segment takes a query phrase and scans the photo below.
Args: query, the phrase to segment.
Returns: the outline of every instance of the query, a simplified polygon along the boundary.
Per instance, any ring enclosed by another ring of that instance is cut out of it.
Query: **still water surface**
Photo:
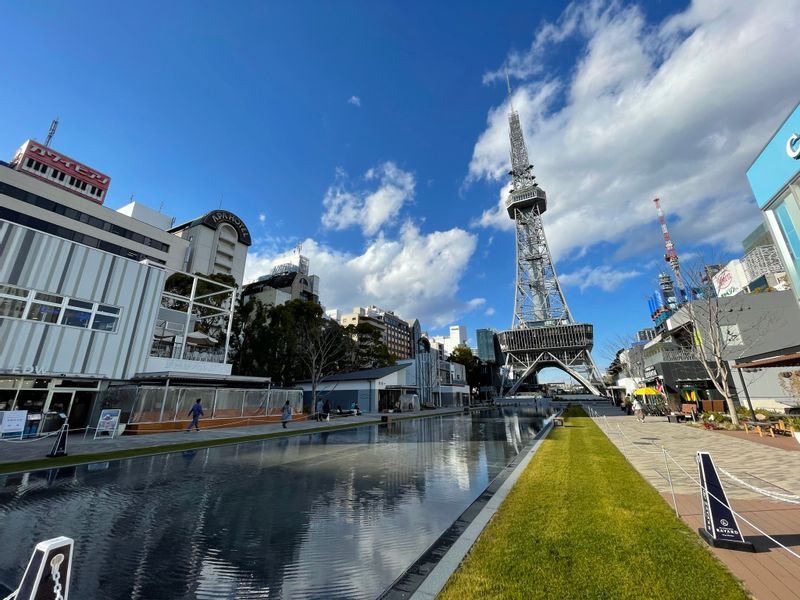
[[[462,415],[403,421],[387,426],[371,426],[171,454],[0,477],[0,582],[9,586],[18,581],[37,541],[61,535],[76,539],[71,599],[150,600],[252,598],[375,598],[414,562],[485,488],[541,427],[541,418],[529,409],[504,408]]]

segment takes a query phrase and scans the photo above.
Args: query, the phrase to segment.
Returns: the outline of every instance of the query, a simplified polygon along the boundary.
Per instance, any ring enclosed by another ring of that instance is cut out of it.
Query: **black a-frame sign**
[[[724,490],[710,453],[704,452],[697,452],[697,459],[701,488],[701,497],[704,527],[698,531],[705,540],[711,545],[715,547],[756,552],[752,542],[745,541]]]

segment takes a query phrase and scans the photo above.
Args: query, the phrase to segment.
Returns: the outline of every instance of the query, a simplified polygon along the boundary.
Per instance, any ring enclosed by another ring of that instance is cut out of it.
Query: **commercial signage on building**
[[[26,170],[25,172],[58,186],[63,187],[88,199],[101,204],[110,184],[110,177],[79,162],[34,141],[28,140],[17,152],[12,160],[11,165],[16,168],[20,165],[24,165],[27,159],[31,158],[45,165],[63,173],[68,177],[74,177],[103,191],[102,195],[98,197],[87,194],[66,185],[64,180],[50,176],[41,176]]]
[[[0,437],[6,434],[20,434],[20,438],[24,431],[27,419],[27,410],[23,410],[21,411],[0,411]]]
[[[786,147],[787,155],[791,158],[796,160],[800,159],[800,143],[798,143],[800,140],[800,135],[795,133],[788,139]]]
[[[800,103],[784,122],[767,144],[747,171],[747,176],[759,207],[764,208],[772,199],[800,170]]]
[[[715,275],[712,280],[714,284],[716,292],[719,297],[726,297],[735,295],[742,291],[747,284],[747,277],[743,266],[740,260],[734,259]]]
[[[227,211],[219,210],[208,212],[202,219],[202,223],[216,230],[221,223],[226,223],[232,226],[236,230],[239,242],[249,246],[251,243],[251,237],[248,229],[242,220],[234,214]]]

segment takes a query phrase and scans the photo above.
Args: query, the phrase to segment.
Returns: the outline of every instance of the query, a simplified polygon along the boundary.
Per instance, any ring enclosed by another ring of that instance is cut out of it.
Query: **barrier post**
[[[667,473],[669,483],[672,496],[675,513],[677,517],[680,517],[676,499],[672,480],[667,458],[667,451],[662,445],[662,455],[664,459],[664,462]]]

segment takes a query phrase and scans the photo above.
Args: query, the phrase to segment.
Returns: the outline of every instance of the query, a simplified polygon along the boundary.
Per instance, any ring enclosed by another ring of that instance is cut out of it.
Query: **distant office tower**
[[[498,360],[498,357],[495,351],[496,332],[491,329],[479,329],[476,331],[477,343],[477,348],[478,358],[487,363],[497,363],[502,361],[502,359]]]
[[[355,325],[362,323],[368,323],[381,331],[381,338],[391,354],[400,359],[411,358],[414,354],[412,325],[398,316],[392,311],[374,306],[368,307],[355,307],[351,313],[341,315],[340,322],[342,326]]]

